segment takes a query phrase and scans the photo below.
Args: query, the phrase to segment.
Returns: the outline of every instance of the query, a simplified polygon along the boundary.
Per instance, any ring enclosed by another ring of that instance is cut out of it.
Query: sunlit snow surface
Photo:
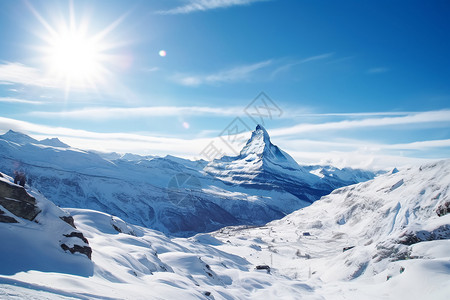
[[[394,174],[385,174],[371,181],[339,189],[310,206],[264,226],[249,228],[232,226],[210,234],[199,234],[190,238],[169,238],[156,231],[125,223],[119,218],[97,211],[81,209],[66,209],[74,216],[76,226],[88,239],[93,250],[91,263],[85,256],[66,253],[51,243],[56,228],[50,227],[57,210],[45,198],[37,197],[40,207],[46,207],[40,219],[40,224],[24,222],[17,224],[0,224],[2,241],[0,245],[0,298],[11,299],[325,299],[447,299],[450,294],[450,247],[449,234],[450,214],[438,218],[435,208],[449,200],[450,159],[418,168],[406,169]],[[409,246],[399,243],[406,234],[414,232],[420,237],[430,237],[430,233],[442,240],[418,241]],[[21,271],[13,274],[6,274],[4,265],[15,266]],[[256,265],[271,265],[271,272],[254,270]],[[5,244],[17,246],[18,252]],[[343,252],[343,248],[353,246],[350,250]]]

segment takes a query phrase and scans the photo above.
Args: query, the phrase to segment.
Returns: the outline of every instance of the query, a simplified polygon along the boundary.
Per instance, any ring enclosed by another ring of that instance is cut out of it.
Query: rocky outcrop
[[[76,227],[74,223],[74,220],[72,216],[63,216],[59,218],[62,220],[73,227],[75,230],[76,228]]]
[[[76,253],[80,253],[85,255],[90,259],[91,259],[92,251],[91,247],[87,246],[81,246],[77,244],[76,244],[71,247],[63,243],[62,245],[61,243],[61,247],[64,251],[68,251],[73,254]]]
[[[0,209],[0,222],[5,223],[18,223],[16,219],[10,216],[6,215],[4,211]]]
[[[37,216],[40,211],[36,204],[36,199],[28,194],[24,188],[20,186],[8,183],[4,181],[0,181],[0,205],[14,215],[18,217],[32,221]]]
[[[449,213],[450,209],[450,201],[447,201],[447,202],[440,204],[436,210],[437,215],[440,217],[441,217]]]
[[[37,205],[36,199],[32,196],[21,186],[9,182],[13,179],[0,173],[0,223],[18,223],[19,218],[25,219],[31,221],[35,220],[36,216],[41,212]],[[59,228],[66,228],[65,233],[59,237],[60,246],[64,251],[68,251],[73,254],[78,253],[86,255],[91,260],[92,250],[87,240],[82,233],[76,230],[73,217],[60,209],[53,208],[51,213],[47,214],[46,218],[54,218],[61,223]]]

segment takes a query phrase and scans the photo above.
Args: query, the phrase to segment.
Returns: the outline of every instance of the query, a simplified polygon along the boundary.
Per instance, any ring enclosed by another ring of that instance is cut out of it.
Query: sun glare
[[[57,83],[63,83],[65,87],[66,95],[73,89],[93,89],[98,90],[99,86],[114,85],[110,82],[113,74],[111,67],[124,65],[123,59],[119,56],[109,53],[120,45],[107,41],[107,37],[123,20],[127,14],[125,14],[98,32],[92,33],[89,27],[92,21],[84,16],[77,19],[75,15],[73,2],[70,2],[69,15],[65,17],[62,13],[58,18],[49,18],[49,20],[59,20],[56,22],[50,22],[42,16],[30,5],[30,8],[36,17],[46,30],[37,34],[45,44],[37,48],[40,50],[44,62],[48,70],[49,76]]]
[[[58,36],[53,39],[49,45],[48,50],[48,62],[52,70],[59,76],[71,81],[74,81],[80,83],[80,81],[92,81],[101,74],[101,54],[100,47],[93,41],[79,34],[73,33],[68,33],[62,36]]]

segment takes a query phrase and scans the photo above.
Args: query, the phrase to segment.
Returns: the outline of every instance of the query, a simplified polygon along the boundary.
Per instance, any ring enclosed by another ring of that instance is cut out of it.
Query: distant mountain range
[[[55,138],[39,141],[21,133],[10,131],[0,137],[0,168],[11,176],[15,170],[23,171],[27,176],[29,185],[39,190],[49,199],[61,207],[89,208],[115,215],[129,222],[158,230],[176,236],[186,236],[214,230],[229,225],[260,225],[282,217],[298,209],[309,205],[336,188],[372,179],[378,173],[356,169],[340,169],[329,166],[301,166],[288,154],[272,144],[268,132],[259,124],[237,157],[226,156],[211,162],[188,160],[171,156],[161,157],[111,153],[101,153],[73,148]]]

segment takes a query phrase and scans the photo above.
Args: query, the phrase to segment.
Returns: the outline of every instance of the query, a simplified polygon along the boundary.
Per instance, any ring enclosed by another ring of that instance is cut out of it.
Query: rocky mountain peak
[[[260,155],[265,152],[269,151],[270,147],[273,146],[270,140],[270,136],[263,126],[258,124],[256,128],[252,133],[251,137],[243,148],[240,153],[241,156],[246,156],[250,154],[256,154]]]

